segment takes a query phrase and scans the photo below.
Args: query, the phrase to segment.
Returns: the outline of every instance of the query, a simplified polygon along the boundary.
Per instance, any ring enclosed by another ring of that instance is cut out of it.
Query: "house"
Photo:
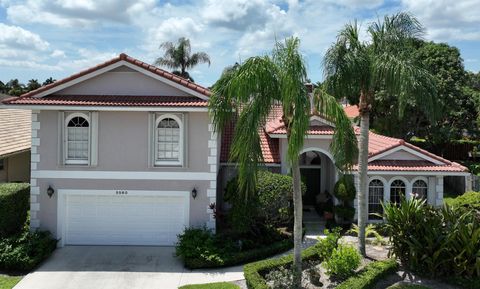
[[[7,182],[30,182],[30,150],[31,128],[31,112],[28,110],[12,109],[0,109],[0,183]],[[0,101],[8,98],[11,96],[0,94]]]
[[[232,135],[232,125],[219,135],[215,134],[208,114],[207,103],[210,93],[208,89],[121,53],[116,58],[16,98],[5,100],[4,104],[11,108],[31,109],[32,113],[31,200],[31,227],[50,230],[60,241],[60,245],[172,245],[185,226],[205,226],[215,229],[214,212],[211,205],[220,202],[226,180],[234,174],[234,166],[228,162],[228,153]],[[370,142],[370,184],[369,208],[371,212],[379,211],[381,200],[396,200],[403,194],[409,197],[414,193],[427,198],[429,203],[439,205],[443,199],[443,176],[469,176],[465,168],[401,141],[371,133]],[[339,174],[334,165],[329,147],[333,132],[333,124],[317,116],[313,116],[301,158],[302,169],[308,188],[304,203],[311,206],[319,193],[331,190]],[[266,166],[277,172],[287,173],[285,129],[280,121],[277,109],[261,132],[263,152]]]

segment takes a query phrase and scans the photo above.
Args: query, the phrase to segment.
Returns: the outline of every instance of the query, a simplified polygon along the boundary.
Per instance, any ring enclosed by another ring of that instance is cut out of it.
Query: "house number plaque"
[[[126,190],[117,190],[116,193],[116,195],[127,195],[128,193],[128,191]]]

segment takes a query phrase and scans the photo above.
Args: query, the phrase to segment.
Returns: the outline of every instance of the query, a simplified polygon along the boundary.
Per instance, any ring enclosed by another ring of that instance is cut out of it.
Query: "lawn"
[[[218,283],[199,284],[195,285],[186,285],[178,288],[181,289],[239,289],[240,287],[234,284],[226,282],[220,282]],[[3,289],[4,288],[0,288],[1,289]]]
[[[0,275],[0,289],[10,289],[14,287],[22,278],[22,276],[14,276]]]

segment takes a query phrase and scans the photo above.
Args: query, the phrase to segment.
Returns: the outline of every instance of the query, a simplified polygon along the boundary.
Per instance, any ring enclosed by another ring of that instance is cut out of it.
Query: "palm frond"
[[[209,55],[207,53],[203,52],[198,52],[193,54],[192,54],[186,63],[186,67],[190,68],[196,66],[197,64],[204,63],[208,63],[209,66],[211,64]]]
[[[335,132],[330,147],[332,153],[335,161],[335,165],[342,171],[349,170],[355,162],[358,156],[358,148],[357,139],[351,122],[341,105],[336,101],[335,97],[328,94],[320,87],[314,90],[314,100],[315,110],[322,116],[335,124]]]

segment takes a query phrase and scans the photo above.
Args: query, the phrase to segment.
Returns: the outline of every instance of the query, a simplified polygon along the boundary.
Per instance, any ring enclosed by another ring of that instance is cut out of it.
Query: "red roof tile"
[[[119,56],[100,64],[72,75],[68,77],[54,82],[54,83],[43,86],[37,89],[24,94],[17,98],[12,98],[2,101],[6,104],[12,104],[17,101],[24,98],[30,98],[48,90],[76,79],[121,61],[125,61],[131,64],[135,65],[159,76],[163,77],[179,84],[185,87],[195,91],[208,97],[211,93],[210,90],[197,84],[152,65],[146,63],[122,53]],[[30,104],[37,104],[32,102]]]
[[[127,95],[49,95],[41,98],[29,97],[22,97],[14,100],[10,100],[8,104],[31,105],[66,105],[89,106],[169,106],[192,107],[207,107],[208,102],[197,97],[183,96],[149,96]]]
[[[359,109],[357,105],[348,105],[344,107],[344,110],[347,116],[347,117],[352,118],[358,117],[359,115]]]
[[[368,163],[368,171],[411,171],[415,172],[418,171],[453,172],[462,172],[466,171],[466,168],[456,163],[452,163],[443,165],[438,165],[428,161],[418,160],[375,160]],[[358,170],[358,167],[354,165],[354,170]]]
[[[280,163],[279,140],[270,138],[263,128],[259,130],[260,138],[260,142],[262,153],[264,159],[264,163],[270,164],[273,163]],[[233,140],[235,126],[233,121],[228,123],[222,133],[222,140],[220,152],[220,162],[225,163],[230,162],[230,152],[231,144]]]
[[[333,135],[334,133],[334,129],[330,126],[310,126],[306,133],[309,135]],[[286,130],[285,126],[280,126],[282,127],[279,127],[269,131],[270,134],[286,134]]]

